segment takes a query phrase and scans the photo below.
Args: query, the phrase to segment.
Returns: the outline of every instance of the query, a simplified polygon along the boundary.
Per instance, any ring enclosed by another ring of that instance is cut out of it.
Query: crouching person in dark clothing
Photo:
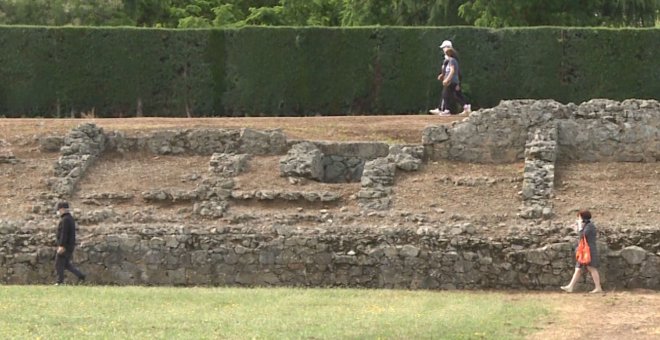
[[[69,210],[69,206],[68,202],[59,202],[56,207],[57,213],[60,217],[60,221],[57,230],[57,243],[56,262],[55,264],[57,276],[57,281],[56,285],[64,284],[64,269],[71,271],[80,281],[85,281],[85,275],[72,265],[73,255],[76,239],[75,230],[76,226],[75,221]]]

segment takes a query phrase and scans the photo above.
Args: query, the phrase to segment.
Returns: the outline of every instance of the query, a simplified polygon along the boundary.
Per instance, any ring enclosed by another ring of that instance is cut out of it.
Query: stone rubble
[[[250,158],[250,154],[236,154],[214,153],[211,158],[210,162],[209,171],[215,174],[220,175],[226,177],[231,177],[236,176],[243,172],[247,169],[247,163]]]
[[[64,139],[64,143],[60,150],[61,154],[54,167],[54,177],[49,180],[49,184],[52,191],[63,198],[69,197],[74,191],[77,184],[84,175],[86,171],[101,155],[105,151],[106,141],[106,137],[102,129],[91,123],[86,123],[74,128]]]
[[[282,177],[289,177],[294,182],[301,178],[327,183],[340,183],[359,182],[363,174],[365,162],[381,157],[387,156],[389,152],[389,145],[379,142],[340,142],[342,143],[320,141],[314,142],[298,141],[292,144],[287,154],[280,161],[280,173]]]
[[[205,155],[211,155],[215,153],[263,155],[277,155],[282,154],[286,151],[287,143],[286,137],[281,130],[273,130],[259,131],[246,128],[244,129],[193,129],[158,131],[150,134],[139,134],[135,136],[127,136],[121,132],[114,132],[108,135],[108,150],[123,153],[139,152],[145,150],[157,155],[178,155],[182,154]]]
[[[397,145],[393,145],[389,148],[389,152],[387,158],[396,165],[396,168],[408,172],[419,170],[422,165],[424,157],[424,147],[420,145],[413,146]]]
[[[289,201],[301,201],[299,200],[310,202],[335,202],[341,200],[341,194],[325,191],[320,191],[316,192],[310,191],[287,191],[265,190],[242,191],[238,190],[234,190],[231,194],[231,198],[237,200],[249,200],[253,199],[261,201],[272,201],[276,200]]]
[[[286,156],[282,157],[280,160],[280,175],[283,177],[300,177],[318,181],[323,180],[323,154],[317,146],[309,142],[302,142],[294,145],[290,148]]]
[[[118,202],[131,201],[135,195],[131,193],[109,192],[103,192],[99,193],[95,193],[85,194],[80,195],[82,202],[87,204],[102,205],[101,201],[104,202]]]
[[[557,143],[557,130],[553,127],[548,127],[536,130],[526,145],[525,156],[525,164],[522,189],[522,196],[523,204],[521,208],[520,216],[529,219],[539,219],[537,218],[550,219],[553,215],[553,205],[552,201],[554,188],[555,167]]]
[[[394,145],[389,148],[387,156],[368,161],[365,165],[361,180],[361,188],[357,195],[359,205],[362,209],[380,211],[389,209],[392,201],[393,187],[395,181],[396,169],[400,169],[406,171],[415,171],[420,168],[424,154],[424,149],[420,146],[410,146]]]
[[[361,188],[357,195],[359,205],[364,209],[371,210],[386,210],[390,208],[394,181],[395,176],[396,164],[384,157],[366,162],[361,181]]]

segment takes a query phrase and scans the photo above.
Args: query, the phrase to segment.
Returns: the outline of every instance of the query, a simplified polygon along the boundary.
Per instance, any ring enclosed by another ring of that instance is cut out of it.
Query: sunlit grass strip
[[[274,339],[313,338],[318,339],[375,338],[418,339],[430,338],[439,339],[520,338],[534,329],[535,321],[548,313],[539,301],[532,299],[517,299],[515,295],[495,293],[427,291],[330,289],[283,289],[193,288],[4,286],[0,286],[0,332],[3,338],[62,338],[124,338],[249,339],[253,338]]]

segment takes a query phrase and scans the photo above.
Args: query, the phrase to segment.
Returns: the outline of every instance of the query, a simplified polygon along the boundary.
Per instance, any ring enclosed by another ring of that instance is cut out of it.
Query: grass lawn
[[[0,333],[3,338],[57,339],[84,338],[104,338],[123,339],[127,338],[244,339],[288,339],[309,338],[313,339],[380,338],[411,339],[510,339],[521,338],[535,329],[535,322],[549,313],[539,300],[519,297],[515,294],[474,292],[332,289],[299,289],[277,288],[268,289],[222,288],[174,288],[83,286],[0,286]]]

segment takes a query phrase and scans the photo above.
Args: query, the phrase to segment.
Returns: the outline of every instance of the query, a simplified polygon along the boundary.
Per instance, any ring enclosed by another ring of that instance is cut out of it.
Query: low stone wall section
[[[280,175],[284,177],[303,178],[319,181],[323,179],[324,175],[323,160],[324,156],[318,147],[309,142],[301,142],[291,146],[287,154],[280,159]]]
[[[422,146],[406,145],[394,145],[389,148],[388,157],[383,157],[368,161],[365,166],[364,172],[361,178],[361,188],[357,195],[358,202],[362,208],[369,210],[386,210],[390,208],[392,201],[393,188],[397,169],[405,171],[417,171],[421,166],[424,155],[424,150]]]
[[[496,238],[480,236],[477,228],[468,222],[440,228],[420,227],[416,230],[401,228],[336,227],[326,228],[301,228],[279,225],[259,228],[250,226],[214,227],[179,225],[109,225],[79,229],[80,246],[76,252],[76,262],[93,284],[268,286],[316,286],[423,289],[510,289],[555,290],[570,280],[574,265],[573,248],[577,237],[565,227],[558,226],[542,230],[538,228],[512,227],[508,235]],[[53,248],[52,243],[54,227],[46,228],[36,222],[20,223],[0,221],[0,282],[6,284],[40,284],[53,282]],[[601,258],[600,272],[605,290],[634,288],[660,289],[660,256],[637,245],[628,245],[619,249],[610,248],[604,236],[598,245]]]
[[[468,162],[487,163],[509,163],[524,160],[524,152],[528,134],[552,121],[556,121],[558,150],[557,159],[564,161],[608,162],[635,161],[654,162],[660,160],[660,102],[653,100],[644,100],[632,99],[621,102],[603,99],[594,99],[579,105],[571,104],[565,105],[552,100],[516,100],[502,101],[497,107],[476,111],[462,121],[454,123],[450,126],[429,126],[423,131],[422,142],[426,148],[427,155],[431,160],[448,159]]]
[[[361,179],[361,188],[357,195],[359,205],[364,209],[371,210],[385,210],[390,209],[396,170],[396,165],[385,157],[372,160],[366,163],[363,175]]]
[[[554,190],[555,166],[557,146],[557,133],[556,124],[549,123],[547,127],[538,129],[531,136],[530,141],[526,144],[525,155],[525,162],[523,176],[522,196],[523,202],[520,215],[522,218],[534,219],[540,218],[549,219],[553,216],[553,202],[552,202]]]
[[[423,130],[422,143],[426,148],[427,155],[432,160],[448,159],[468,162],[485,163],[511,163],[524,159],[524,149],[528,138],[529,130],[542,125],[551,120],[557,115],[563,115],[568,116],[568,110],[564,105],[552,100],[541,101],[525,100],[503,101],[495,108],[476,111],[460,122],[454,122],[451,126],[441,125],[428,127]]]
[[[146,151],[160,155],[179,155],[183,154],[210,155],[217,153],[263,155],[277,155],[284,154],[287,149],[287,138],[280,129],[262,131],[246,128],[242,129],[192,129],[159,131],[151,133],[141,133],[135,136],[128,136],[121,132],[114,132],[108,135],[108,150],[123,153]]]
[[[287,154],[280,161],[280,174],[284,177],[309,179],[327,183],[341,183],[360,182],[365,167],[365,163],[378,158],[388,156],[390,147],[388,144],[379,142],[339,142],[317,141],[299,141],[291,143]]]
[[[52,192],[61,197],[66,197],[73,193],[77,184],[84,175],[86,171],[100,156],[105,151],[106,145],[106,137],[102,128],[98,128],[96,125],[87,123],[74,128],[64,139],[63,144],[60,149],[61,155],[54,166],[54,177],[50,178],[48,182]]]
[[[235,200],[246,200],[269,201],[304,201],[312,203],[315,202],[336,202],[341,200],[341,195],[337,193],[328,191],[294,191],[286,190],[288,191],[272,190],[255,190],[247,191],[233,190],[231,196],[231,198]]]
[[[355,157],[364,160],[372,160],[380,157],[384,157],[388,155],[390,146],[389,144],[381,142],[341,142],[319,141],[312,141],[324,155],[328,155],[342,157]]]
[[[558,119],[558,159],[565,161],[605,162],[655,162],[660,161],[660,102],[653,100],[625,100],[621,102],[602,99],[587,101],[578,106],[570,106],[572,115],[565,119]]]

